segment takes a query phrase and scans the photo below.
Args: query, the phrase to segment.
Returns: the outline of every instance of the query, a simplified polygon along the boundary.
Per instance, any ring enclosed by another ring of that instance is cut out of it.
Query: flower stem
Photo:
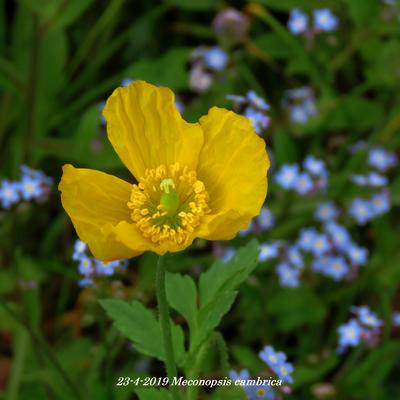
[[[174,377],[177,377],[177,370],[174,357],[171,328],[169,314],[169,309],[166,296],[165,279],[165,272],[164,257],[160,255],[157,262],[156,283],[156,290],[159,313],[159,318],[162,332],[165,357],[165,363],[170,385]],[[171,390],[174,400],[179,400],[179,395],[176,386],[171,386]]]

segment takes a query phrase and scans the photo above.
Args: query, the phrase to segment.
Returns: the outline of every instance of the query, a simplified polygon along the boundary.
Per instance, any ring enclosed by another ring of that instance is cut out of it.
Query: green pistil
[[[163,210],[167,212],[167,216],[171,217],[175,216],[179,208],[180,204],[179,198],[175,190],[175,184],[172,178],[168,178],[163,180],[160,184],[160,188],[162,192],[160,199],[160,204]]]

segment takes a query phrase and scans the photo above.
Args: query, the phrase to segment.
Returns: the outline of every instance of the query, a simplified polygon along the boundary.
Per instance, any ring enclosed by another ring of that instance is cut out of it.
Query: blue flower
[[[382,326],[383,325],[383,321],[379,319],[378,318],[376,314],[369,309],[369,307],[365,306],[362,306],[358,307],[352,307],[351,310],[358,318],[361,324],[369,328],[378,328]]]
[[[357,320],[351,319],[350,321],[338,327],[339,341],[338,352],[342,352],[348,347],[355,347],[359,345],[361,341],[361,338],[363,333],[363,329]]]
[[[38,179],[27,175],[22,177],[20,184],[20,189],[22,197],[25,200],[30,200],[40,198],[42,194],[42,187],[41,189],[42,182]]]
[[[331,238],[336,248],[343,251],[346,251],[348,247],[351,243],[351,237],[347,229],[343,226],[333,221],[330,221],[325,224],[325,230]]]
[[[380,215],[390,210],[391,207],[389,195],[387,191],[383,191],[383,192],[373,195],[371,199],[370,204],[372,208],[372,213],[375,215]]]
[[[375,172],[371,172],[367,175],[361,175],[353,174],[350,178],[352,182],[360,186],[381,187],[387,185],[388,181],[387,177],[386,177]]]
[[[400,327],[400,312],[396,311],[397,312],[393,312],[392,317],[392,322],[393,326],[398,327]]]
[[[307,251],[312,251],[314,242],[316,237],[318,233],[315,228],[305,228],[301,229],[299,237],[297,241],[297,244],[302,250]]]
[[[300,271],[298,268],[292,267],[289,263],[285,262],[281,262],[276,268],[276,271],[279,277],[280,285],[283,287],[297,287],[299,284],[299,279]]]
[[[204,61],[208,68],[215,71],[220,71],[224,70],[228,62],[228,57],[225,51],[224,51],[219,47],[214,47],[204,52]]]
[[[323,255],[327,253],[331,248],[331,246],[328,238],[327,235],[323,234],[316,234],[314,238],[313,244],[311,248],[311,252],[316,256],[318,257]]]
[[[301,268],[304,266],[304,262],[303,257],[297,245],[293,245],[288,248],[287,253],[288,260],[290,264],[297,268]]]
[[[329,257],[329,259],[327,267],[324,271],[325,275],[329,276],[335,280],[338,281],[340,280],[348,273],[349,269],[347,264],[344,258],[340,256],[332,256],[334,257]]]
[[[86,277],[84,278],[80,280],[79,279],[78,285],[81,287],[86,287],[90,286],[94,283],[92,278],[88,277]]]
[[[235,254],[235,249],[232,247],[227,247],[224,252],[224,256],[223,254],[222,259],[225,263],[226,262],[230,261]]]
[[[312,155],[308,155],[303,162],[303,167],[312,175],[316,177],[318,177],[325,178],[328,174],[326,168],[325,162],[323,160],[319,159],[318,159]]]
[[[270,109],[270,107],[266,101],[261,97],[257,95],[255,91],[251,90],[249,91],[248,91],[246,96],[248,101],[252,107],[261,110],[265,111]]]
[[[265,243],[260,245],[260,252],[258,258],[259,261],[262,262],[266,261],[270,259],[278,257],[279,253],[279,244],[276,242],[272,242],[268,244]]]
[[[93,263],[94,265],[93,259],[89,257],[85,256],[82,256],[79,260],[78,270],[80,274],[85,276],[86,277],[90,276],[94,273],[95,269]]]
[[[98,260],[95,260],[95,266],[97,275],[110,276],[114,274],[116,268],[120,265],[118,261],[102,262]]]
[[[298,105],[293,105],[289,106],[288,111],[289,109],[289,116],[291,121],[298,124],[305,124],[309,119],[309,115],[306,108],[301,104],[296,104]]]
[[[261,229],[265,230],[269,230],[273,227],[274,223],[274,217],[270,210],[266,207],[262,207],[260,214],[258,215],[256,219],[257,223]]]
[[[313,188],[314,185],[312,180],[309,174],[304,172],[299,174],[298,175],[295,184],[294,188],[296,192],[302,195],[309,193]]]
[[[250,379],[250,375],[248,370],[245,369],[238,372],[233,370],[229,371],[229,376],[232,381],[237,382],[235,386],[239,386],[245,391],[246,395],[249,400],[257,400],[261,399],[270,400],[276,400],[275,394],[270,386],[266,385],[250,385],[246,384]]]
[[[272,346],[265,346],[262,351],[259,352],[259,356],[262,361],[264,361],[269,368],[278,375],[279,379],[280,379],[284,382],[293,383],[293,379],[291,378],[291,374],[294,369],[292,364],[286,361],[287,357],[285,353],[281,352],[276,352]]]
[[[296,164],[284,164],[280,169],[277,174],[276,173],[275,179],[278,184],[278,185],[287,190],[295,187],[299,173],[299,166]]]
[[[367,263],[368,259],[368,249],[365,248],[357,245],[353,243],[352,242],[346,250],[346,253],[348,256],[352,264],[359,265],[364,265]]]
[[[353,217],[357,222],[358,224],[363,225],[372,219],[374,215],[373,212],[373,208],[372,203],[368,201],[360,198],[355,198],[351,203],[348,211],[349,215]]]
[[[328,8],[323,8],[325,9],[320,9],[314,10],[313,14],[314,22],[314,28],[317,30],[326,31],[326,32],[335,30],[337,28],[338,24],[338,18],[334,15],[332,13]]]
[[[378,170],[383,172],[392,167],[397,165],[397,158],[395,153],[389,152],[384,149],[380,147],[375,147],[370,150],[368,157],[368,164],[373,167],[378,169]]]
[[[327,222],[333,220],[337,218],[339,214],[339,210],[338,209],[334,204],[333,202],[322,202],[324,203],[320,203],[317,207],[314,215],[316,219],[323,222]]]
[[[85,252],[87,248],[87,247],[86,243],[85,243],[78,239],[78,240],[75,241],[74,247],[74,251],[72,257],[73,260],[77,261],[81,259],[83,257],[85,257]]]
[[[268,127],[270,121],[269,117],[264,114],[263,112],[256,110],[251,107],[246,107],[243,114],[245,116],[250,120],[255,130],[258,134],[264,129]]]
[[[2,207],[6,209],[16,203],[20,200],[20,193],[19,195],[20,186],[18,182],[12,182],[7,180],[3,180],[0,184],[0,200]]]
[[[316,272],[318,272],[322,274],[327,275],[326,272],[328,270],[330,259],[330,257],[326,256],[321,256],[323,257],[318,257],[313,260],[311,265],[311,269]]]
[[[134,83],[134,79],[129,78],[125,78],[121,81],[121,85],[120,86],[124,87],[129,86],[133,81]]]
[[[308,16],[304,13],[299,10],[299,9],[296,8],[292,10],[291,11],[288,22],[288,28],[292,33],[296,35],[301,34],[307,31],[308,25]]]

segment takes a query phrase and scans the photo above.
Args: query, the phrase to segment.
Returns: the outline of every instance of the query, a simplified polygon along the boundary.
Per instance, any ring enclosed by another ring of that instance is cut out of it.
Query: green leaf
[[[195,284],[192,278],[186,275],[167,273],[166,276],[166,289],[168,301],[171,306],[185,318],[189,325],[191,331],[194,331],[196,325],[197,311],[197,292]]]
[[[141,59],[129,67],[125,72],[125,76],[134,79],[142,79],[154,84],[166,86],[174,90],[181,90],[187,88],[188,82],[186,67],[186,63],[188,62],[190,49],[179,47],[170,50],[160,57],[155,59]]]
[[[108,315],[113,321],[117,329],[126,337],[132,341],[140,352],[146,355],[157,358],[163,361],[164,357],[163,340],[160,326],[153,313],[147,309],[139,302],[135,300],[130,304],[124,301],[115,299],[104,299],[99,302]],[[175,357],[177,364],[181,362],[184,356],[184,339],[182,329],[171,322],[172,335]]]
[[[50,26],[54,29],[65,27],[71,24],[83,14],[90,6],[94,0],[68,0],[63,7],[61,12],[55,18],[54,23]]]
[[[286,59],[292,57],[294,54],[293,49],[283,40],[281,36],[276,33],[271,33],[271,32],[262,35],[256,38],[255,41],[256,45],[260,47],[269,57],[276,59]]]
[[[201,275],[199,284],[200,292],[201,307],[205,306],[209,303],[213,301],[225,291],[232,291],[245,281],[257,265],[257,259],[259,252],[259,247],[258,243],[255,239],[251,241],[244,247],[238,250],[234,257],[229,261],[225,263],[221,261],[217,261],[212,265],[210,269]]]
[[[153,388],[146,388],[144,389],[136,389],[136,391],[135,391],[138,396],[140,400],[172,400],[171,394],[169,393],[167,389],[158,389],[160,390]]]

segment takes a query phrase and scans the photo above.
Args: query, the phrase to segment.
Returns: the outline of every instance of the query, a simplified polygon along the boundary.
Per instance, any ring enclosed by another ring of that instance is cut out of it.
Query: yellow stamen
[[[130,201],[127,206],[132,210],[131,217],[141,231],[143,235],[154,243],[160,243],[166,241],[171,241],[177,244],[183,244],[198,227],[203,216],[210,212],[208,205],[209,196],[202,181],[197,179],[196,173],[176,163],[168,166],[161,165],[154,169],[145,170],[145,175],[140,181],[138,185],[133,185]]]

